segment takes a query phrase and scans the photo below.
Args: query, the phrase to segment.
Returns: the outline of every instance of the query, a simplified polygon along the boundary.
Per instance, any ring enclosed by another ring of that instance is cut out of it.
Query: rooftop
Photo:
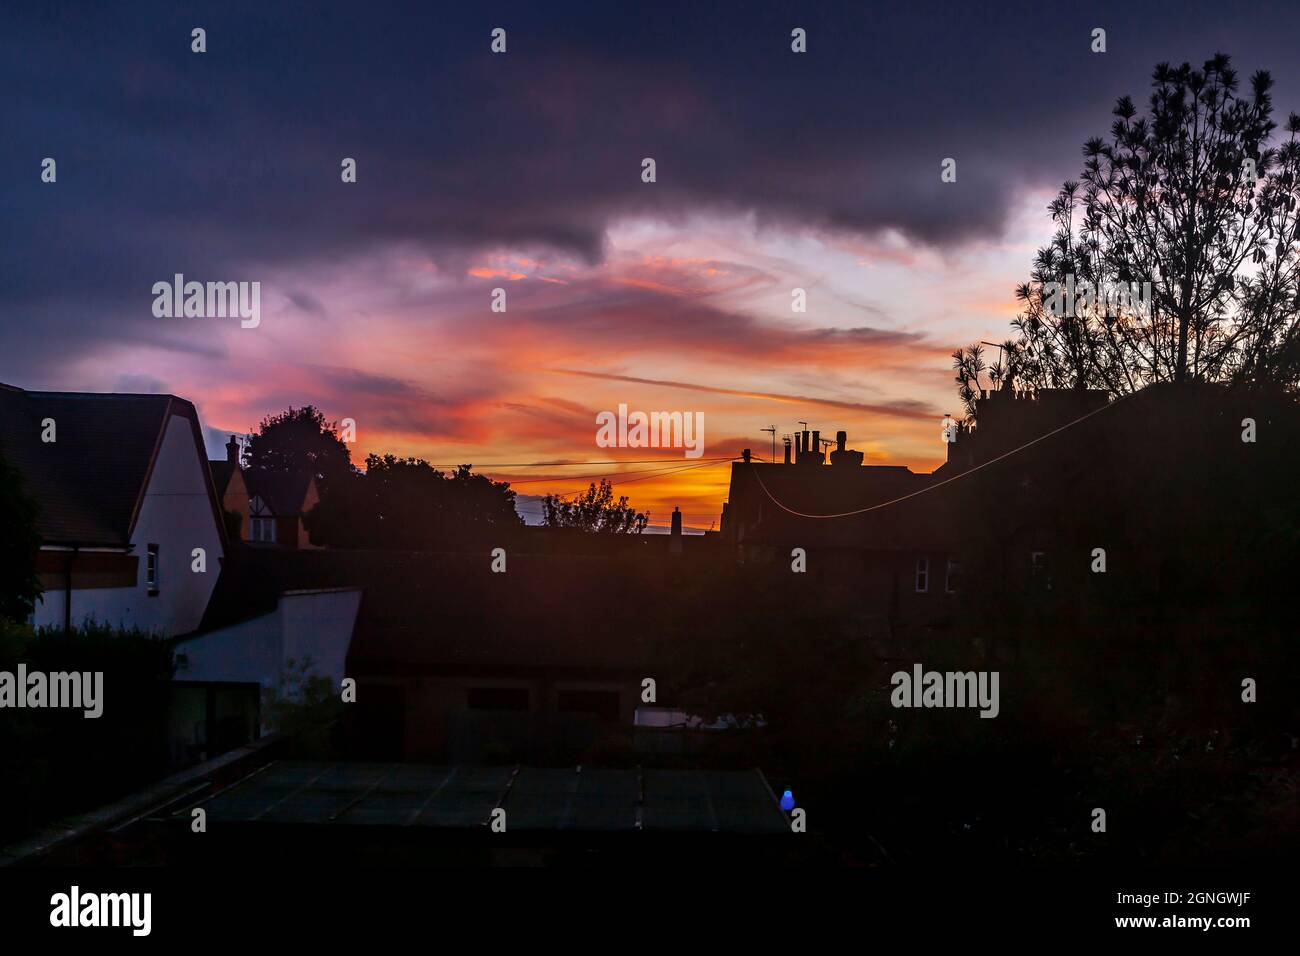
[[[634,671],[643,666],[643,640],[649,635],[644,604],[630,597],[652,588],[661,569],[649,562],[578,555],[564,556],[509,554],[508,574],[492,573],[489,553],[467,554],[353,550],[269,551],[243,548],[227,557],[201,628],[207,632],[274,611],[285,592],[326,588],[361,588],[364,592],[349,657],[349,672],[430,666],[548,667]]]
[[[538,768],[534,767],[360,763],[325,763],[286,761],[272,764],[202,802],[210,825],[267,823],[431,828],[471,828],[489,825],[495,808],[505,809],[508,830],[634,831],[639,830],[713,831],[776,834],[790,832],[785,817],[761,772],[645,769]],[[176,815],[189,820],[189,806]]]
[[[23,476],[26,489],[39,505],[37,529],[46,543],[115,547],[127,546],[164,426],[172,414],[189,418],[201,449],[196,412],[190,403],[171,395],[35,392],[7,386],[0,388],[0,451]],[[54,442],[41,441],[44,420],[52,418],[57,429]]]

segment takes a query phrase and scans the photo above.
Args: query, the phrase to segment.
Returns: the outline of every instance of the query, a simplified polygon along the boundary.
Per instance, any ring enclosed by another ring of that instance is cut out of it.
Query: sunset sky
[[[599,449],[594,418],[603,410],[704,412],[705,459],[771,451],[770,425],[787,434],[803,419],[829,437],[842,428],[868,461],[930,470],[942,460],[939,419],[959,412],[949,354],[974,340],[1003,340],[1034,251],[1052,234],[1044,207],[1064,179],[1078,178],[1082,141],[1107,132],[1114,98],[1126,92],[1145,105],[1150,69],[1160,60],[1202,62],[1219,50],[1233,55],[1244,85],[1257,68],[1274,72],[1277,113],[1300,109],[1299,14],[1295,5],[1126,4],[1000,4],[998,12],[955,12],[945,4],[830,12],[818,4],[751,4],[743,17],[696,3],[604,4],[562,12],[541,4],[469,4],[470,12],[399,13],[382,4],[309,4],[273,18],[258,4],[224,3],[181,13],[173,4],[68,4],[0,14],[0,222],[0,380],[23,388],[177,393],[197,404],[214,458],[230,432],[246,433],[267,414],[307,403],[358,423],[354,462],[372,451],[424,457],[443,469],[470,462],[528,495],[579,490],[589,475],[652,475],[618,489],[662,525],[677,504],[696,528],[716,520],[727,486],[725,464],[654,476],[657,465],[514,467],[514,463],[662,460],[662,469],[693,464],[679,449]],[[151,287],[179,272],[196,281],[260,281],[262,314],[258,329],[241,329],[238,320],[153,317]],[[57,184],[39,182],[42,158],[58,160]],[[790,52],[791,28],[807,29],[808,53]],[[208,53],[191,53],[190,30],[206,28]],[[1107,29],[1107,53],[1089,52],[1092,28]],[[491,54],[489,33],[506,28],[508,53]],[[358,182],[340,182],[342,158],[357,159]],[[957,182],[940,183],[943,158],[957,159]],[[642,158],[656,159],[657,183],[641,182]],[[506,313],[489,310],[494,287],[507,289]],[[791,312],[793,288],[807,290],[807,313]]]

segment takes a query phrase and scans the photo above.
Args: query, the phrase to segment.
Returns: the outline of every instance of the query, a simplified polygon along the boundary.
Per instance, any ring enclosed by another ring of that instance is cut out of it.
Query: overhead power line
[[[637,476],[639,477],[610,481],[611,486],[637,482],[653,478],[674,475],[704,467],[715,466],[720,463],[733,461],[736,459],[721,459],[713,461],[700,462],[665,470],[660,470],[653,473]],[[555,497],[565,497],[584,493],[585,489],[556,495]],[[557,479],[561,480],[576,480],[574,479]]]
[[[728,458],[722,458],[699,460],[684,464],[680,463],[664,469],[662,460],[659,468],[628,471],[608,472],[599,474],[560,476],[555,476],[543,478],[523,479],[509,482],[512,486],[519,484],[545,482],[586,480],[601,478],[618,478],[623,475],[628,474],[640,475],[644,474],[648,477],[652,477],[655,472],[666,473],[725,462],[734,461],[736,456]],[[623,483],[627,481],[641,479],[626,479]]]
[[[556,467],[597,466],[631,464],[666,464],[669,459],[661,458],[655,459],[631,460],[588,461],[580,462],[542,462],[482,464],[475,466],[480,469],[497,468],[532,467]],[[718,457],[706,459],[696,459],[704,461],[728,461],[733,460],[735,456],[729,457]]]
[[[895,499],[851,511],[832,514],[807,514],[790,508],[776,498],[766,486],[757,470],[752,472],[760,487],[769,499],[781,509],[794,516],[812,519],[826,519],[850,517],[888,507],[929,492],[975,473],[1024,450],[1117,405],[1134,393],[1127,393],[1119,398],[1026,443],[954,476]]]

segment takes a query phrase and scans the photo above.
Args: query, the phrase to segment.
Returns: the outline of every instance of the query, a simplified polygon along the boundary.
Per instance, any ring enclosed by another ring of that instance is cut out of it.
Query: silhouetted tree
[[[1238,80],[1227,55],[1218,54],[1199,70],[1162,63],[1154,69],[1148,116],[1140,116],[1128,95],[1117,100],[1109,140],[1088,139],[1081,182],[1067,181],[1049,208],[1057,235],[1036,256],[1029,282],[1016,289],[1024,310],[1012,323],[1019,333],[998,370],[1030,387],[1104,388],[1113,394],[1130,393],[1154,382],[1213,381],[1247,385],[1300,383],[1300,221],[1296,215],[1300,181],[1300,115],[1289,115],[1286,141],[1274,148],[1270,74],[1258,71],[1251,79],[1250,96],[1238,95]],[[979,356],[957,352],[958,386],[967,388]],[[1077,309],[1051,287],[1073,285]],[[1149,310],[1138,306],[1144,283],[1150,283]],[[1121,286],[1128,295],[1103,296]]]
[[[159,779],[168,769],[167,720],[174,668],[172,645],[140,630],[123,630],[88,622],[66,632],[60,627],[33,629],[0,621],[0,671],[13,673],[21,661],[33,672],[102,672],[102,715],[86,720],[78,709],[43,707],[4,710],[0,730],[0,845],[21,838],[32,828],[64,815],[84,812],[122,796]]]
[[[322,412],[311,404],[296,409],[292,407],[286,412],[266,417],[246,445],[243,452],[243,465],[250,470],[283,473],[312,473],[325,487],[334,479],[351,475],[353,471],[348,446],[338,435],[338,423],[326,421]]]
[[[478,547],[487,542],[501,543],[524,524],[515,509],[515,492],[506,484],[472,472],[470,464],[444,475],[423,459],[370,454],[367,458],[365,472],[333,483],[317,507],[304,518],[314,543],[338,547],[420,550],[455,550]]]
[[[565,528],[594,533],[619,534],[640,534],[648,522],[649,512],[638,512],[628,505],[626,495],[614,500],[611,481],[603,478],[599,485],[590,483],[588,490],[570,501],[557,496],[547,495],[544,499],[544,525],[553,528]]]

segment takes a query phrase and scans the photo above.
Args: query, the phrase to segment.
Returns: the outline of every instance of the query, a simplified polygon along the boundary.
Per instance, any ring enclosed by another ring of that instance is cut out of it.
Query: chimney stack
[[[830,453],[830,465],[835,466],[861,466],[864,459],[864,452],[846,449],[847,433],[842,430],[836,433],[836,449]]]
[[[818,464],[822,464],[824,460],[822,450],[820,446],[820,431],[815,429],[812,433],[812,445],[810,450],[813,456],[812,460]]]
[[[226,444],[227,456],[227,461],[231,464],[238,466],[240,454],[240,447],[235,435],[230,435],[230,441]]]
[[[751,449],[745,448],[742,452],[743,462],[746,463],[751,463]]]
[[[783,437],[784,449],[784,464],[788,465],[791,464],[791,439],[788,435]]]
[[[671,518],[671,523],[669,549],[670,553],[675,554],[681,554],[683,545],[682,538],[682,516],[679,507],[675,506]]]

